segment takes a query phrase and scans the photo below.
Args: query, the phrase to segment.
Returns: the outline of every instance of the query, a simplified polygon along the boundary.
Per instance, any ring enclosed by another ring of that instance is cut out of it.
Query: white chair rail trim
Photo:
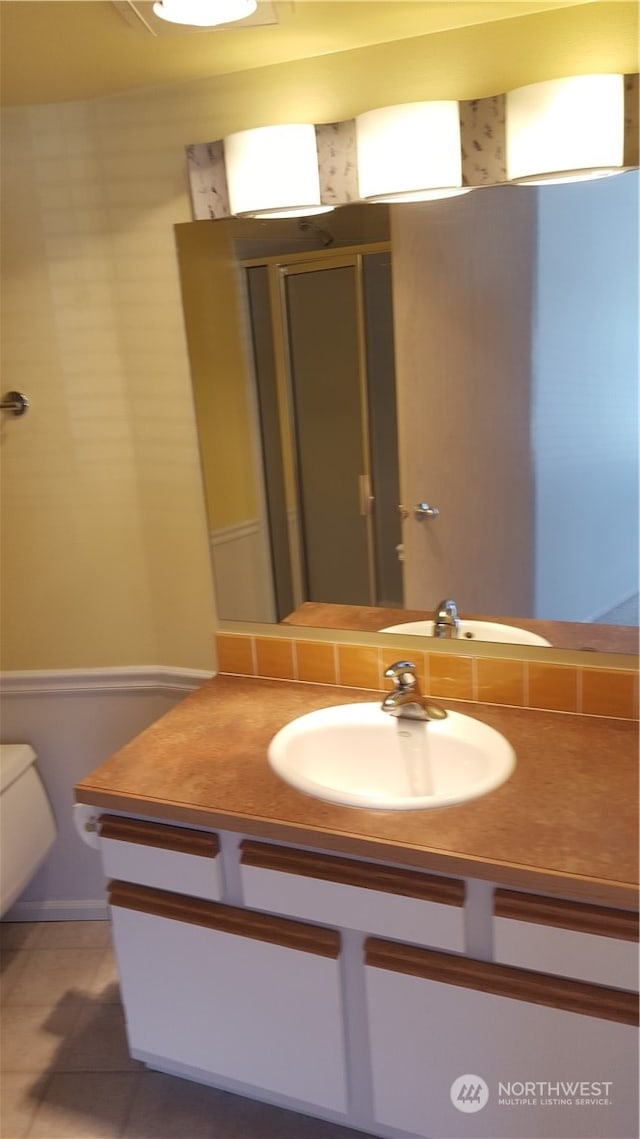
[[[22,695],[116,691],[151,690],[158,692],[193,691],[214,674],[206,671],[182,668],[171,668],[163,666],[129,666],[98,669],[80,669],[5,671],[0,673],[0,690],[3,695]]]

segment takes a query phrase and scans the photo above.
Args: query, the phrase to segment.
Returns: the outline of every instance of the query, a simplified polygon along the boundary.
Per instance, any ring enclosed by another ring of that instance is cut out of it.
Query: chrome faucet
[[[384,677],[394,681],[394,690],[388,693],[382,704],[382,710],[394,716],[398,717],[422,720],[440,720],[446,718],[447,712],[440,706],[431,702],[420,693],[417,677],[415,671],[415,664],[408,661],[398,661],[385,670]]]
[[[458,635],[460,624],[456,603],[450,599],[445,599],[440,602],[435,611],[434,616],[434,627],[433,636],[440,638],[452,638]]]

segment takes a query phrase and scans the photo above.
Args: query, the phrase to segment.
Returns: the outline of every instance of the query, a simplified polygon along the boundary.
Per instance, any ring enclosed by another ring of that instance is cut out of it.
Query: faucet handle
[[[395,688],[399,690],[405,690],[417,687],[417,679],[415,671],[415,663],[408,661],[402,660],[394,663],[385,670],[384,677],[393,680]]]

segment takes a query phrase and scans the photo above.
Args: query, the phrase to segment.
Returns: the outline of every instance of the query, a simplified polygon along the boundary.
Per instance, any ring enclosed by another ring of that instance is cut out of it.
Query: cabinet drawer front
[[[115,816],[101,816],[99,823],[101,853],[104,871],[107,877],[191,895],[215,901],[223,896],[217,835],[211,833]]]
[[[436,952],[369,937],[365,943],[365,965],[452,986],[461,989],[472,989],[502,997],[562,1010],[584,1016],[617,1022],[630,1026],[638,1025],[639,1002],[637,994],[535,971],[473,959],[459,955]]]
[[[226,931],[116,906],[113,907],[113,927],[131,1051],[139,1059],[186,1066],[212,1080],[231,1079],[254,1089],[258,1099],[266,1091],[339,1112],[346,1111],[346,1088],[339,965],[338,960]]]
[[[464,883],[454,879],[443,878],[414,871],[281,847],[245,840],[241,845],[241,874],[245,904],[253,908],[406,940],[414,943],[461,951],[464,947]]]
[[[483,1139],[531,1139],[551,1135],[556,1139],[606,1139],[637,1134],[637,1033],[633,1026],[486,991],[367,965],[366,980],[375,1118],[378,1123],[424,1137]],[[478,1089],[480,1080],[484,1085],[477,1109],[463,1113],[465,1089]]]
[[[219,904],[198,898],[121,881],[110,881],[109,886],[109,904],[113,907],[132,910],[183,922],[187,924],[203,926],[220,931],[296,949],[321,956],[337,959],[340,953],[340,938],[338,933],[318,926],[251,911],[243,908]]]
[[[497,889],[494,902],[494,955],[497,962],[573,978],[597,984],[637,991],[639,970],[638,915],[633,913]]]

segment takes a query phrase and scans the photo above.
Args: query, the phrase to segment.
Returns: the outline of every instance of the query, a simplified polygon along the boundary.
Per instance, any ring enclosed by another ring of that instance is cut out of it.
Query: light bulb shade
[[[234,133],[224,139],[225,161],[231,213],[236,216],[265,217],[292,217],[327,212],[334,207],[321,204],[315,129],[312,124],[289,124],[278,126],[268,126]]]
[[[462,185],[459,107],[457,101],[418,102],[381,108],[356,116],[356,131],[359,197],[371,201],[400,201],[423,200],[465,192]]]
[[[570,181],[617,172],[623,166],[624,134],[624,88],[622,75],[602,74],[566,78],[529,85],[509,92],[506,98],[506,143],[508,180],[529,182]]]
[[[244,19],[253,13],[257,7],[257,0],[158,0],[153,6],[153,11],[156,16],[169,22],[185,25],[201,27],[211,27]]]

